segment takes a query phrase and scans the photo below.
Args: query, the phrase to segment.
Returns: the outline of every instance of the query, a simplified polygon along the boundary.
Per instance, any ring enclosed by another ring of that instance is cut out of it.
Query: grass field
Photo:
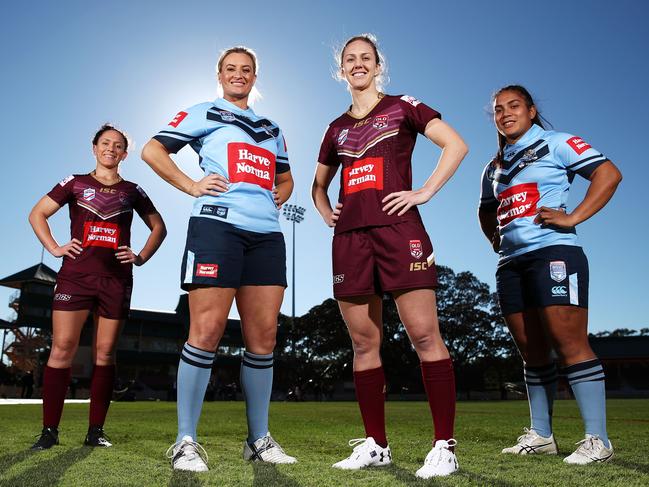
[[[615,459],[610,464],[579,467],[564,465],[561,458],[571,452],[582,434],[578,411],[573,401],[558,401],[555,405],[555,432],[560,448],[560,456],[528,457],[505,456],[499,454],[502,447],[511,445],[528,421],[527,403],[521,401],[499,402],[463,402],[458,404],[456,435],[460,472],[441,480],[420,481],[414,475],[430,447],[430,421],[427,403],[387,402],[387,419],[394,464],[388,468],[346,472],[332,469],[329,465],[349,454],[346,440],[363,435],[356,403],[271,403],[271,426],[273,434],[290,454],[298,458],[299,464],[279,467],[244,462],[241,458],[242,441],[246,433],[244,406],[241,402],[206,402],[199,430],[199,439],[208,452],[210,471],[204,474],[173,473],[163,454],[175,436],[175,404],[160,402],[112,403],[106,430],[116,446],[109,449],[94,449],[82,446],[87,420],[87,405],[67,404],[60,430],[61,445],[44,452],[32,453],[28,449],[39,429],[41,406],[0,406],[0,486],[47,486],[60,485],[83,486],[256,486],[318,487],[439,485],[522,486],[618,485],[627,487],[649,485],[649,400],[609,400],[608,405],[610,434],[616,451]]]

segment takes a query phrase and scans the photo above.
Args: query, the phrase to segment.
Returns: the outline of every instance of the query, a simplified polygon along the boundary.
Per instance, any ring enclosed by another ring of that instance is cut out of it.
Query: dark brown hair
[[[521,95],[528,109],[535,107],[536,109],[536,115],[531,121],[532,123],[537,125],[544,129],[543,119],[537,106],[528,90],[521,85],[508,85],[497,90],[492,97],[492,104],[499,95],[508,91],[513,91]],[[503,152],[504,148],[507,143],[505,136],[497,131],[498,145],[498,151],[492,162],[497,168],[501,166],[504,156]]]
[[[129,143],[129,139],[126,133],[109,123],[104,123],[96,133],[92,140],[92,145],[96,146],[100,138],[105,132],[110,131],[115,131],[121,135],[124,141],[124,150],[127,151]]]

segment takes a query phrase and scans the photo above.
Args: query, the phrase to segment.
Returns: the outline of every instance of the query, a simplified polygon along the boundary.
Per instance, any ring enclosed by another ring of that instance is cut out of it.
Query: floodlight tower
[[[295,317],[295,291],[296,287],[295,272],[295,224],[303,221],[306,209],[298,205],[286,204],[282,206],[284,216],[287,220],[292,222],[292,279],[291,283],[292,293],[291,329],[292,352],[295,357],[295,327],[294,323]]]

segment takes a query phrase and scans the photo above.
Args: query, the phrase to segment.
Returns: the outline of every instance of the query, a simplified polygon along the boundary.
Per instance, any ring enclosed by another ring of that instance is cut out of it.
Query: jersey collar
[[[539,138],[544,131],[541,127],[536,124],[532,124],[532,125],[524,135],[514,144],[506,144],[503,151],[506,159],[509,159],[508,154],[512,155],[519,151],[522,148],[526,147],[532,143],[538,138]]]
[[[254,116],[255,114],[253,110],[249,107],[245,110],[222,98],[218,98],[213,102],[216,107],[227,110],[233,112],[243,114],[247,116]]]

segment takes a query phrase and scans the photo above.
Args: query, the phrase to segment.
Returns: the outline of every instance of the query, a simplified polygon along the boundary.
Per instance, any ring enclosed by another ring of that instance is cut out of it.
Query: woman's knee
[[[52,346],[50,354],[50,359],[59,362],[71,362],[73,359],[79,344],[74,341],[65,341],[56,341]]]

